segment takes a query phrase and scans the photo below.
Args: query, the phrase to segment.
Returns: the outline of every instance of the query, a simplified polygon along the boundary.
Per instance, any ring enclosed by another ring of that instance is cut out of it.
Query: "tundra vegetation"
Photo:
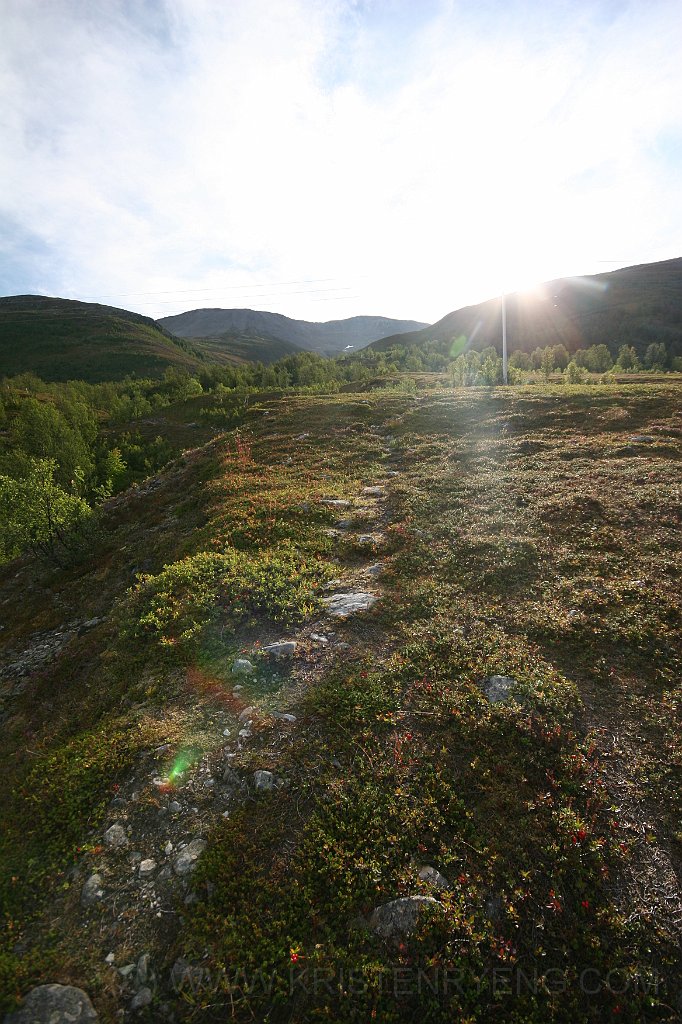
[[[28,376],[3,382],[1,595],[6,668],[26,658],[36,634],[62,637],[58,653],[3,687],[4,771],[0,781],[6,824],[0,844],[0,976],[6,1009],[33,985],[56,980],[86,988],[104,1021],[119,1019],[118,976],[104,959],[114,943],[124,957],[148,950],[158,978],[146,1019],[201,1021],[507,1021],[522,1022],[675,1021],[682,996],[679,886],[682,800],[680,538],[681,388],[663,351],[651,352],[646,370],[625,353],[542,351],[511,357],[514,387],[500,388],[500,359],[494,351],[453,355],[434,346],[327,361],[305,353],[269,367],[208,368],[197,376],[173,368],[162,381],[51,385]],[[225,741],[217,727],[190,757],[198,720],[240,714],[231,666],[283,630],[300,644],[291,669],[269,672],[267,687],[242,686],[256,721],[248,740],[231,748],[229,770],[242,780],[265,768],[282,784],[250,795],[205,825],[207,844],[190,882],[160,919],[143,906],[105,899],[85,912],[79,897],[88,875],[115,871],[100,841],[114,807],[135,807],[156,823],[155,856],[161,857],[167,793],[139,783],[139,766],[157,748],[178,768],[171,788],[179,800],[202,756],[220,757]],[[370,552],[381,571],[373,609],[343,622],[325,620],[324,599],[332,579],[365,572],[369,556],[338,525],[340,500],[361,529],[373,529],[372,513],[358,496],[377,482],[385,490],[380,533]],[[430,898],[414,927],[393,941],[376,934],[371,917],[378,906],[416,895]],[[494,675],[513,681],[507,700],[490,702],[484,685]],[[284,705],[297,716],[285,734],[269,712]],[[179,992],[167,980],[177,960],[191,966]],[[334,635],[324,653],[311,628]]]

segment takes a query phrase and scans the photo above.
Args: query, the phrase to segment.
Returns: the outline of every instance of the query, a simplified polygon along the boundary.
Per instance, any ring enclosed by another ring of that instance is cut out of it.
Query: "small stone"
[[[340,499],[321,499],[319,504],[321,504],[336,508],[348,508],[352,504],[350,500]]]
[[[360,545],[373,545],[377,542],[374,536],[370,534],[364,534],[357,537],[357,543]]]
[[[230,766],[226,766],[223,773],[223,781],[233,788],[240,788],[242,784],[242,781],[239,775]]]
[[[322,643],[324,644],[328,643],[327,637],[322,634],[312,633],[310,635],[310,639],[316,642]]]
[[[226,727],[223,731],[222,735],[225,737],[229,737],[231,735],[231,731],[228,729]]]
[[[420,912],[427,907],[442,909],[441,904],[431,897],[421,896],[411,896],[394,900],[375,909],[370,919],[370,926],[373,931],[384,939],[391,939],[410,934],[415,930]]]
[[[141,987],[130,1002],[130,1009],[134,1011],[141,1009],[147,1006],[151,1003],[153,998],[151,989],[147,987]]]
[[[133,865],[140,864],[143,859],[142,852],[136,851],[130,854],[130,860]]]
[[[49,984],[36,987],[29,991],[18,1010],[4,1017],[4,1024],[68,1024],[76,1021],[80,1024],[97,1021],[98,1017],[87,994],[82,990],[74,987],[57,984]]]
[[[246,675],[251,675],[254,671],[254,665],[247,659],[238,659],[234,661],[231,670],[232,674],[239,675],[239,674]]]
[[[99,874],[95,873],[85,882],[81,894],[81,904],[85,906],[89,906],[102,899],[103,895],[103,879]]]
[[[272,790],[274,783],[274,776],[270,771],[264,770],[256,770],[254,773],[254,784],[257,791],[268,791]]]
[[[115,962],[115,955],[113,952],[109,952],[105,958],[105,962],[111,965]]]
[[[166,857],[170,857],[173,851],[173,845],[171,841],[168,841],[164,848],[164,853]]]
[[[420,879],[426,882],[437,889],[446,890],[450,888],[450,884],[444,876],[436,869],[429,865],[424,865],[419,870],[418,874]]]
[[[654,436],[641,434],[636,434],[628,437],[628,441],[638,443],[652,443],[656,441],[656,439]]]
[[[136,965],[131,963],[119,969],[119,973],[122,977],[126,978],[130,976],[136,969]]]
[[[140,878],[148,878],[152,876],[156,870],[157,864],[155,860],[149,858],[141,861],[139,868],[139,874]]]
[[[377,497],[381,497],[385,496],[385,492],[383,488],[379,486],[368,486],[362,488],[362,494],[368,496]]]
[[[371,565],[366,567],[365,572],[370,575],[374,577],[378,576],[383,572],[384,566],[380,563],[375,563]]]
[[[150,978],[150,953],[143,953],[138,960],[136,970],[136,981],[139,986],[144,986]]]
[[[339,618],[344,618],[353,614],[369,610],[377,601],[376,595],[365,592],[357,592],[345,594],[337,594],[322,599],[329,613],[333,616]]]
[[[168,806],[169,813],[176,814],[181,812],[182,808],[180,803],[176,801],[171,801]]]
[[[485,695],[491,703],[503,702],[507,700],[510,694],[510,689],[518,684],[514,678],[500,675],[494,675],[485,679],[483,685],[483,690]]]
[[[297,645],[295,641],[281,641],[266,646],[262,649],[264,654],[274,657],[290,657],[294,655],[296,650]]]
[[[204,789],[213,789],[215,786],[215,779],[210,777],[204,781],[203,785]]]
[[[239,737],[243,739],[248,739],[253,735],[251,730],[248,728],[244,728],[239,731]]]
[[[128,845],[128,838],[124,828],[120,824],[116,823],[109,828],[105,833],[103,838],[105,845],[113,849],[117,849],[122,848]]]
[[[177,875],[184,875],[189,873],[194,869],[201,854],[207,845],[205,840],[198,838],[193,840],[177,854],[173,867]]]
[[[244,722],[248,720],[252,720],[252,718],[255,712],[255,707],[250,706],[242,710],[242,711],[239,715],[239,721]]]
[[[295,715],[288,713],[284,713],[277,711],[273,711],[272,716],[277,719],[283,721],[290,723],[294,723],[297,720]]]

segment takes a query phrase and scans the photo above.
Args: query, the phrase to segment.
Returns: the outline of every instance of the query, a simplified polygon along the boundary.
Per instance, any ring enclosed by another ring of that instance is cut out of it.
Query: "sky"
[[[682,9],[676,0],[41,0],[0,0],[0,294],[48,294],[114,305],[158,317],[200,307],[251,307],[317,322],[365,313],[433,322],[456,308],[555,277],[596,273],[682,255]]]

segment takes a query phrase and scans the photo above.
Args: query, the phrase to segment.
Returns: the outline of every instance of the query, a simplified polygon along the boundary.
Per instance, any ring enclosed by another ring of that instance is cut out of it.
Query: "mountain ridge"
[[[665,341],[672,354],[682,354],[682,257],[653,263],[639,264],[600,274],[560,278],[545,282],[535,291],[544,292],[544,298],[532,298],[532,293],[519,291],[507,294],[506,305],[508,343],[510,351],[562,344],[571,352],[595,344],[606,343],[614,355],[621,344],[631,344],[641,355],[650,342]],[[467,346],[479,350],[491,345],[499,350],[501,346],[501,295],[484,301],[454,310],[429,327],[416,331],[391,335],[371,343],[369,347],[383,351],[396,345],[421,345],[430,342],[448,343],[463,337]]]
[[[293,319],[282,314],[244,308],[226,309],[214,307],[187,311],[180,314],[160,318],[157,322],[177,336],[194,340],[218,337],[226,332],[251,333],[264,337],[293,344],[302,349],[328,355],[338,354],[348,347],[361,348],[385,336],[388,329],[399,335],[403,330],[419,330],[429,325],[413,320],[398,320],[389,317],[360,315],[349,318],[317,322]]]

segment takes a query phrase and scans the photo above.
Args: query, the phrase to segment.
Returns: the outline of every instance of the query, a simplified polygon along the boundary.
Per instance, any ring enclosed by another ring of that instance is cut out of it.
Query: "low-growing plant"
[[[149,637],[165,648],[188,648],[195,644],[213,622],[232,626],[252,614],[261,613],[275,621],[289,625],[302,620],[317,607],[316,589],[324,575],[323,564],[304,560],[293,547],[283,546],[251,554],[231,548],[222,553],[200,552],[167,566],[157,575],[144,575],[131,591],[125,633],[138,638]]]

